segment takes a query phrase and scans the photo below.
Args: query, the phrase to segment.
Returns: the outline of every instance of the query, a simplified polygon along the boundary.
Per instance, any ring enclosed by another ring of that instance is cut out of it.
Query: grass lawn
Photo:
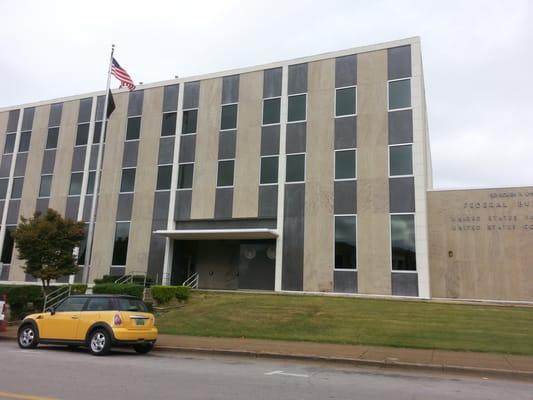
[[[235,337],[387,346],[489,352],[498,352],[533,355],[533,308],[429,303],[423,302],[313,296],[236,293],[193,292],[188,304],[182,308],[164,313],[156,318],[160,333],[196,336]]]

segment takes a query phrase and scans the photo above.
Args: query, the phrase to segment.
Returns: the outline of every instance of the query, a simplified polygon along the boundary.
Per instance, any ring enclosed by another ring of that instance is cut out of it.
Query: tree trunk
[[[42,286],[42,288],[43,296],[47,295],[46,294],[46,288],[45,279],[43,279],[41,277]]]

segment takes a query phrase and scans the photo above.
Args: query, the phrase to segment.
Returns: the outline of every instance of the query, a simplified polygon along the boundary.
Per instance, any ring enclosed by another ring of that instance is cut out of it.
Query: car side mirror
[[[45,311],[50,312],[51,315],[53,315],[57,312],[56,311],[54,307],[50,307]]]

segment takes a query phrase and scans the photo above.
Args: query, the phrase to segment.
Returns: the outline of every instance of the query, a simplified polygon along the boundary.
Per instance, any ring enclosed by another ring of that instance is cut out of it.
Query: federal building
[[[332,293],[516,301],[533,301],[533,187],[433,190],[430,150],[420,39],[411,38],[246,68],[140,85],[133,91],[113,90],[116,107],[107,124],[89,281],[107,274],[145,273],[159,284],[179,284],[196,275],[199,288]],[[93,195],[105,91],[0,109],[0,214],[1,281],[27,281],[10,235],[20,218],[51,207],[69,218],[88,222]],[[85,250],[82,243],[77,261],[84,266]],[[81,270],[70,280],[79,282],[83,275]]]

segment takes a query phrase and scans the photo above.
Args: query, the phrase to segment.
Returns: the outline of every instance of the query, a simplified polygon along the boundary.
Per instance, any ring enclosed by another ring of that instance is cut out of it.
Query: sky
[[[250,0],[140,1],[0,0],[0,107],[15,105],[105,89],[109,53],[112,42],[116,45],[116,57],[137,82],[147,83],[261,64],[415,36],[421,36],[434,182],[434,188],[487,187],[533,185],[533,72],[533,0],[482,0],[352,1]]]

